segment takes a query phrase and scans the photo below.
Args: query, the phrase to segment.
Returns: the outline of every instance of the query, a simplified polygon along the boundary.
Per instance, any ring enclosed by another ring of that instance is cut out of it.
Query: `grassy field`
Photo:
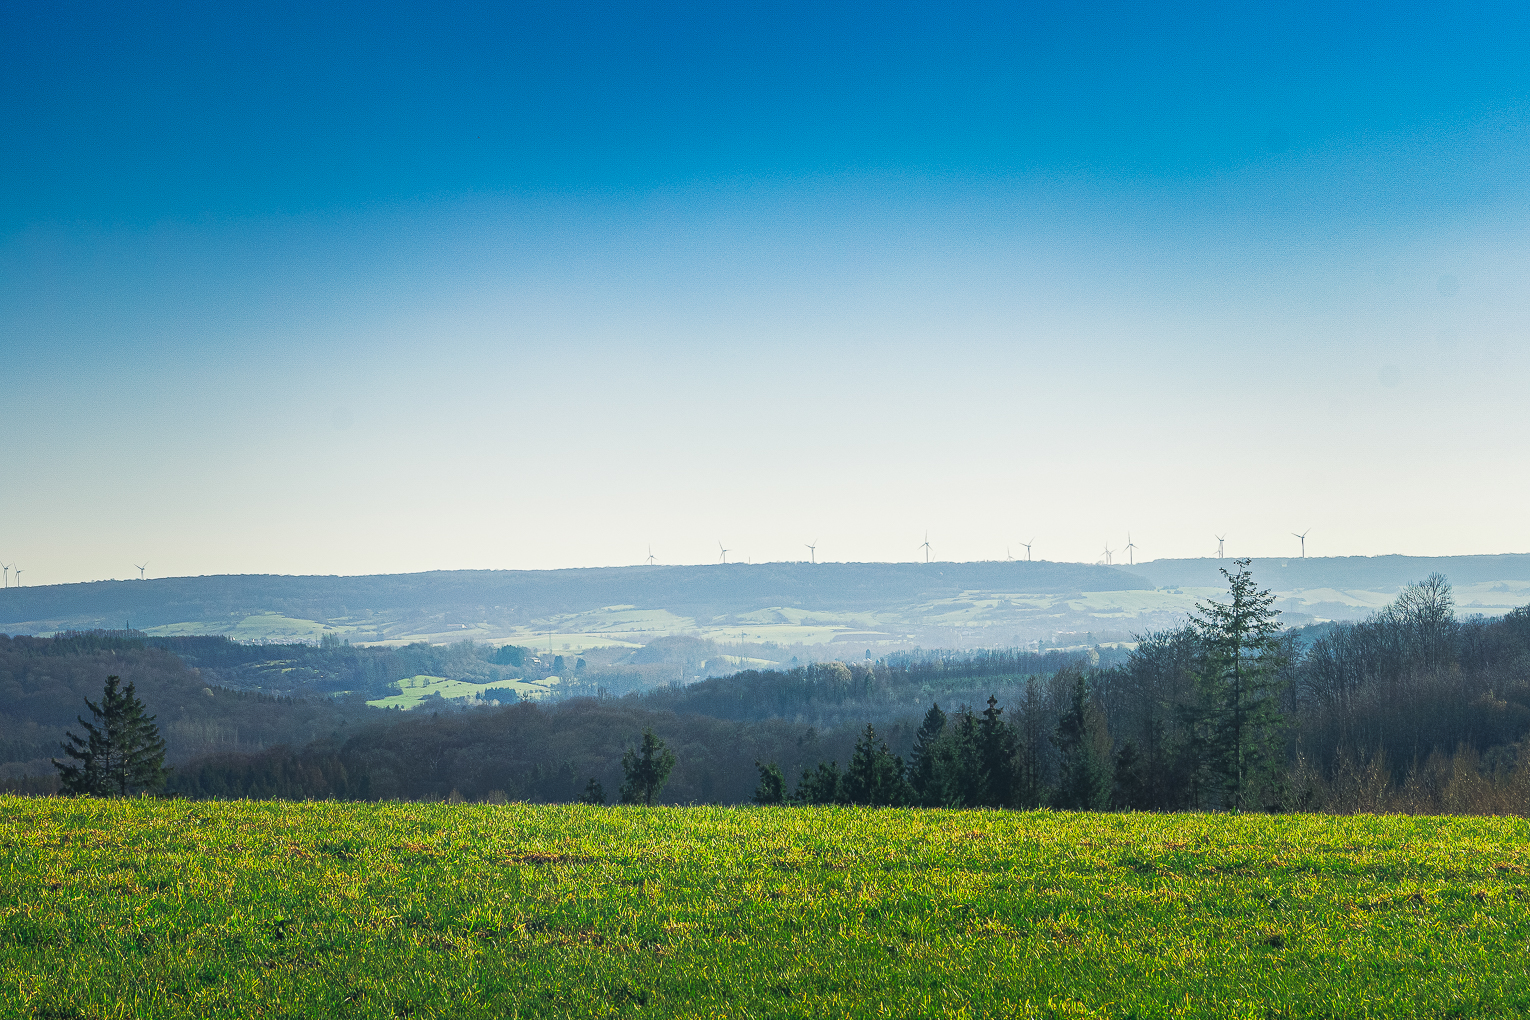
[[[51,1017],[465,1017],[658,1016],[729,1017],[1522,1017],[1530,1014],[1530,822],[1501,819],[1174,816],[815,809],[629,808],[100,801],[0,798],[0,1015]]]
[[[529,698],[545,697],[551,689],[548,684],[515,679],[479,684],[440,677],[421,675],[396,681],[388,686],[396,688],[400,693],[366,702],[372,707],[413,710],[427,699],[438,694],[444,699],[478,698],[511,701],[518,695]]]

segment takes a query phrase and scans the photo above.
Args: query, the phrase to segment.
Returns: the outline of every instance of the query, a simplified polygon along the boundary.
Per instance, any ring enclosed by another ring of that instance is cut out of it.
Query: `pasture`
[[[533,698],[544,697],[549,693],[550,685],[545,682],[532,682],[521,679],[509,679],[483,684],[434,676],[420,675],[395,681],[389,685],[399,693],[366,702],[376,708],[411,710],[437,695],[448,700],[468,698],[472,699],[513,701],[516,697]]]
[[[1022,813],[851,809],[601,808],[579,806],[133,801],[1,798],[0,803],[0,1015],[50,1017],[996,1017],[1520,1017],[1530,1014],[1530,825],[1524,819]]]

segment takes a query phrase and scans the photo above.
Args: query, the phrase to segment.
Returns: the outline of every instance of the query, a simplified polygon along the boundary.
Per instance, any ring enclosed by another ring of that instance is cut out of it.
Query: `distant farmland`
[[[1226,591],[1218,569],[1230,560],[1158,560],[1129,568],[1052,562],[746,564],[599,568],[541,571],[455,571],[352,577],[223,576],[116,581],[0,590],[0,633],[41,634],[72,629],[132,627],[154,636],[205,634],[246,642],[316,642],[327,636],[364,644],[514,643],[556,654],[640,648],[663,636],[690,635],[713,640],[741,659],[781,662],[911,648],[1015,647],[1040,641],[1085,645],[1179,624],[1198,602]],[[1495,615],[1530,601],[1530,555],[1427,558],[1395,556],[1256,560],[1255,580],[1275,591],[1287,626],[1364,617],[1391,601],[1400,587],[1439,570],[1453,582],[1459,612]]]

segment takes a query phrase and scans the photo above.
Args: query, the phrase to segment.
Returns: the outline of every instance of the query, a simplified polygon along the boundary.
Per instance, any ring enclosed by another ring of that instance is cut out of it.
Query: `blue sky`
[[[715,560],[718,540],[753,560],[799,558],[810,540],[830,559],[913,559],[926,528],[942,558],[997,558],[1035,536],[1038,556],[1091,561],[1132,534],[1146,556],[1207,555],[1224,532],[1231,552],[1280,556],[1306,527],[1314,554],[1523,552],[1526,352],[1530,123],[1530,16],[1522,6],[1300,7],[1244,13],[1192,4],[1043,13],[1011,6],[777,5],[747,13],[613,5],[461,9],[122,7],[26,4],[9,9],[0,51],[0,339],[8,404],[0,556],[40,583],[153,573],[356,573],[453,567],[551,567],[661,560]]]

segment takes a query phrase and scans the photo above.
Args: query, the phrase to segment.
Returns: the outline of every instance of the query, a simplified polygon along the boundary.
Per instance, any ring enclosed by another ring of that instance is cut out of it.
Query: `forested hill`
[[[1053,562],[917,563],[863,563],[613,567],[535,571],[484,570],[442,571],[397,575],[343,576],[232,575],[97,582],[0,590],[0,631],[19,624],[73,627],[139,628],[263,612],[310,620],[333,619],[366,612],[476,613],[491,608],[500,619],[524,621],[618,605],[660,607],[680,616],[709,618],[775,606],[828,611],[863,611],[915,600],[947,598],[972,590],[1056,594],[1147,589],[1152,582],[1113,567]]]
[[[39,635],[72,630],[136,628],[153,636],[222,635],[243,643],[312,643],[327,634],[357,643],[508,643],[582,655],[598,649],[635,649],[664,636],[686,635],[715,641],[739,666],[789,666],[800,661],[920,648],[1013,648],[1038,642],[1067,648],[1130,640],[1131,635],[1176,626],[1203,600],[1226,588],[1218,569],[1233,560],[1156,560],[1134,567],[1048,562],[748,564],[590,568],[543,571],[444,571],[394,575],[338,576],[222,575],[0,589],[0,633]],[[1402,586],[1438,572],[1451,579],[1460,613],[1498,616],[1530,600],[1530,555],[1431,558],[1395,556],[1256,560],[1255,582],[1276,592],[1285,625],[1363,619],[1395,597]]]
[[[1447,557],[1381,556],[1259,558],[1250,564],[1261,586],[1280,591],[1300,591],[1326,588],[1394,592],[1435,572],[1445,574],[1456,587],[1510,580],[1530,580],[1530,553]],[[1197,559],[1160,559],[1121,569],[1158,587],[1220,587],[1226,584],[1218,569],[1232,566],[1232,559],[1201,558]]]

